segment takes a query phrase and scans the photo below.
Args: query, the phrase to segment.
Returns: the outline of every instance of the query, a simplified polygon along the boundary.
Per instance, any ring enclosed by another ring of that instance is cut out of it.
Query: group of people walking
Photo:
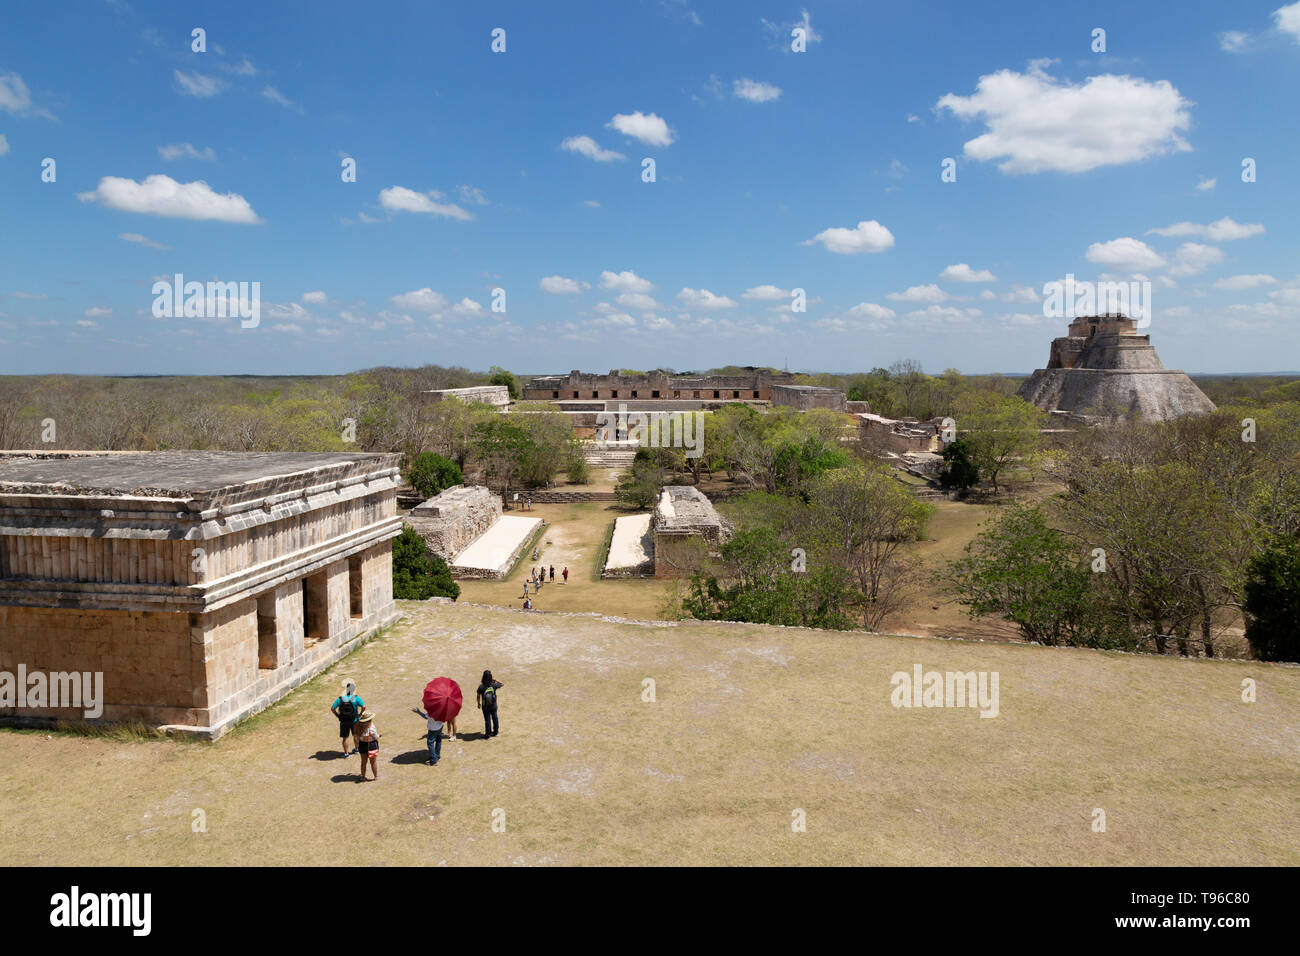
[[[357,693],[354,680],[345,679],[341,693],[330,707],[339,722],[342,752],[345,758],[359,753],[361,757],[361,779],[366,781],[368,769],[372,779],[377,780],[380,735],[375,724],[375,714]],[[476,706],[482,712],[485,723],[484,740],[499,735],[497,691],[504,686],[502,682],[494,679],[490,670],[485,670],[476,692]],[[440,721],[417,706],[412,711],[427,721],[428,765],[436,765],[440,759],[444,727],[448,732],[448,739],[454,741],[456,732],[455,716]],[[349,740],[353,746],[349,751]]]
[[[532,595],[537,595],[548,579],[548,568],[544,566],[531,568],[530,574],[523,583],[524,610],[532,609],[533,605],[530,596],[530,587]],[[556,569],[552,564],[549,568],[549,582],[554,583],[556,579]],[[565,566],[562,572],[563,582],[567,585],[570,570]]]

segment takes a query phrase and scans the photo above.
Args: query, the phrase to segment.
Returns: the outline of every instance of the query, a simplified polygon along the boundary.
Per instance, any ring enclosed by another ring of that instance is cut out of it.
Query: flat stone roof
[[[273,490],[280,485],[304,488],[312,483],[374,473],[398,466],[398,454],[346,452],[293,453],[285,452],[173,451],[148,452],[0,451],[0,494],[21,494],[101,497],[121,496],[187,499],[229,498],[231,489]]]

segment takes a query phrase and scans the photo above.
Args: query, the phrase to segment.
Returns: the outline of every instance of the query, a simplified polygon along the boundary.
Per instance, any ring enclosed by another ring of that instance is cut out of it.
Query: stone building
[[[626,376],[616,369],[605,375],[574,370],[567,375],[542,376],[525,383],[522,394],[525,400],[622,400],[661,401],[681,400],[706,402],[715,401],[770,401],[773,384],[791,384],[794,378],[790,373],[763,369],[754,369],[738,375],[677,375],[660,369]]]
[[[1121,314],[1078,317],[1070,323],[1067,336],[1053,339],[1046,369],[1037,369],[1019,388],[1020,397],[1047,411],[1086,422],[1135,416],[1148,421],[1164,421],[1179,417],[1212,413],[1216,407],[1183,371],[1165,369],[1151,344],[1149,335],[1139,333],[1133,320]]]
[[[502,411],[508,410],[510,400],[508,387],[504,385],[485,385],[460,388],[429,390],[422,392],[428,402],[437,402],[450,398],[454,398],[464,402],[476,402],[491,405]]]
[[[352,651],[364,639],[400,616],[392,598],[391,541],[402,529],[396,510],[400,455],[351,453],[260,453],[167,451],[159,452],[0,452],[0,671],[102,672],[105,722],[134,721],[214,738]],[[0,719],[42,722],[79,717],[55,708],[0,711]]]
[[[717,555],[722,544],[730,538],[733,528],[717,511],[707,497],[694,486],[665,486],[650,521],[653,543],[654,577],[659,578],[685,577],[702,568],[710,557]]]
[[[876,452],[891,452],[899,454],[914,453],[941,453],[946,445],[943,439],[943,418],[936,418],[923,422],[913,418],[892,419],[873,413],[861,413],[857,415],[860,422],[860,433],[864,446]]]
[[[790,407],[802,411],[818,408],[836,411],[846,411],[847,400],[845,391],[833,388],[804,385],[774,384],[771,389],[771,402],[773,406]]]
[[[483,486],[456,485],[446,489],[409,511],[403,518],[424,540],[429,551],[451,564],[456,556],[473,541],[490,528],[503,514],[503,499]]]

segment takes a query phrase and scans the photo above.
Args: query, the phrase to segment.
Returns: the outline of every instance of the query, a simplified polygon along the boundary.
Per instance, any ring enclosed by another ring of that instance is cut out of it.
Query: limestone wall
[[[450,563],[455,556],[495,523],[503,512],[502,499],[485,487],[458,485],[447,489],[409,512],[404,519],[424,540],[430,551]]]

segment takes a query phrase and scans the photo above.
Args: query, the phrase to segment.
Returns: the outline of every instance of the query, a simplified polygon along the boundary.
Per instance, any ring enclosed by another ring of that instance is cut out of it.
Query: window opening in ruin
[[[652,393],[652,398],[660,398],[660,392],[657,390],[653,390]]]
[[[349,593],[350,597],[350,617],[355,618],[363,618],[363,597],[362,556],[353,554],[348,560]]]
[[[257,598],[256,614],[258,637],[258,669],[274,669],[279,665],[276,620],[276,599],[274,590]]]
[[[328,637],[328,596],[327,575],[323,571],[303,579],[303,608],[304,636],[306,643],[310,644]]]

